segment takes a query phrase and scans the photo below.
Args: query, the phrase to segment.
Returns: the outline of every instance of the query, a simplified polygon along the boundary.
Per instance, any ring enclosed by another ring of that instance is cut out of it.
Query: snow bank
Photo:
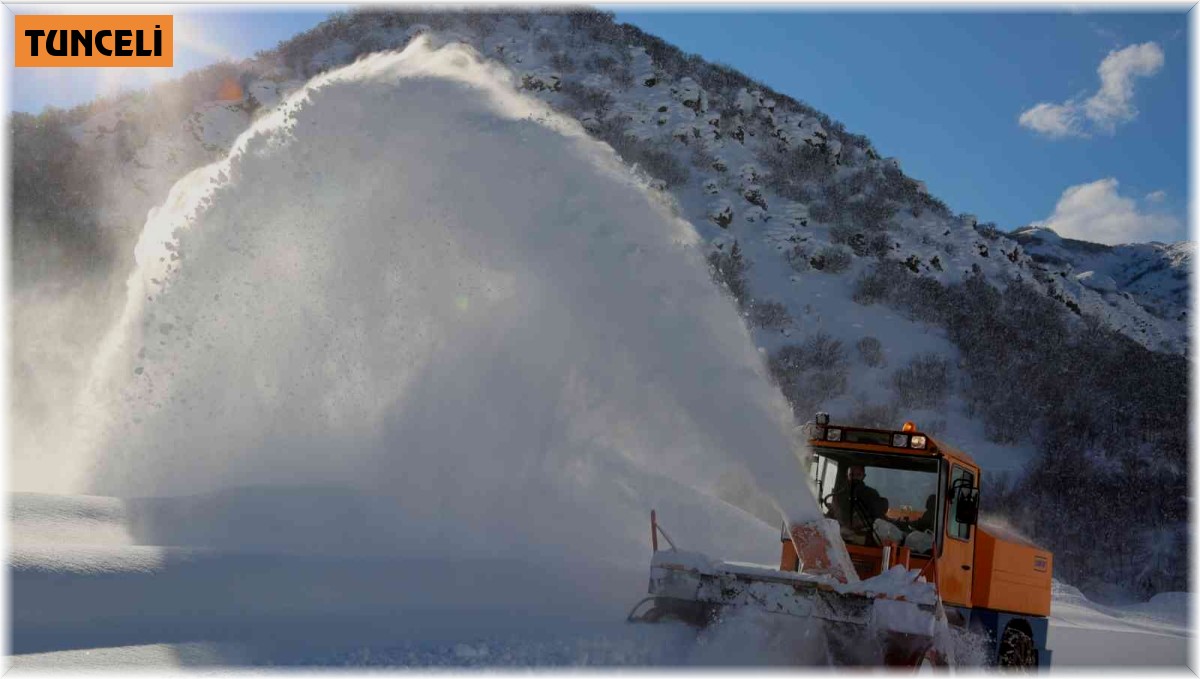
[[[1118,630],[1132,629],[1160,634],[1183,636],[1190,634],[1188,621],[1190,594],[1186,592],[1167,592],[1157,594],[1148,601],[1125,605],[1104,605],[1090,600],[1076,587],[1054,580],[1052,584],[1052,617],[1057,624],[1065,626]]]
[[[134,543],[347,556],[514,559],[559,578],[583,580],[610,566],[646,573],[648,510],[655,506],[680,545],[738,558],[769,560],[777,556],[776,529],[711,497],[719,478],[748,473],[793,522],[818,515],[803,479],[789,406],[767,378],[761,360],[733,304],[711,282],[694,229],[648,193],[608,147],[590,139],[580,126],[516,91],[512,74],[458,45],[433,50],[421,39],[402,53],[377,54],[315,79],[238,138],[228,159],[188,174],[150,216],[138,243],[126,310],[106,342],[80,411],[88,415],[78,444],[94,461],[84,475],[89,492],[140,499],[130,527]],[[622,589],[603,596],[625,603],[640,593]],[[514,600],[537,593],[512,583]]]
[[[126,545],[136,543],[129,532],[130,516],[125,503],[116,498],[87,496],[69,496],[35,493],[15,493],[10,496],[9,516],[11,529],[16,528],[13,537],[22,544],[61,544]]]
[[[1086,665],[1100,667],[1129,666],[1134,665],[1163,667],[1188,665],[1192,631],[1188,622],[1190,594],[1183,592],[1160,593],[1147,602],[1125,606],[1107,606],[1090,601],[1077,588],[1054,581],[1048,645],[1054,652],[1054,662],[1059,665]]]

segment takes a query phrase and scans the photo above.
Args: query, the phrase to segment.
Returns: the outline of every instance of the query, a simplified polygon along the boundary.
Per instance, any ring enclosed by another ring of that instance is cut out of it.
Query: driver
[[[874,541],[872,536],[874,521],[884,517],[888,508],[888,501],[879,495],[876,490],[865,484],[865,466],[856,464],[849,467],[845,476],[846,483],[833,492],[827,516],[836,519],[841,526],[844,540],[856,544],[865,545]]]
[[[933,530],[936,516],[936,494],[930,494],[927,498],[925,505],[925,513],[912,524],[912,529],[918,531]]]

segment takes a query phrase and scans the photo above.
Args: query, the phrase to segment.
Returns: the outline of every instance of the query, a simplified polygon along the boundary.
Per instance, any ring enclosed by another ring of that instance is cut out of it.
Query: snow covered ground
[[[212,533],[203,547],[138,545],[137,524],[158,515],[179,514],[213,531],[239,518],[202,511],[218,504],[199,497],[143,500],[17,493],[12,496],[13,666],[16,670],[197,667],[343,666],[367,667],[783,665],[823,663],[820,632],[799,622],[766,615],[734,614],[699,635],[683,625],[632,625],[623,616],[645,591],[650,545],[641,549],[642,563],[618,563],[599,555],[571,564],[495,559],[421,559],[347,552],[323,557],[280,544],[255,550],[217,546]],[[1061,584],[1055,589],[1050,640],[1056,666],[1183,667],[1188,653],[1187,593],[1161,594],[1145,604],[1108,608],[1089,601],[1073,588]],[[778,542],[775,529],[750,520],[738,525],[727,520],[720,532],[730,543],[712,545],[712,550],[732,549],[740,536],[761,542],[760,560],[768,563]],[[690,509],[720,527],[722,509],[717,503]],[[332,512],[340,509],[328,493],[314,496]],[[700,536],[675,531],[677,541]]]

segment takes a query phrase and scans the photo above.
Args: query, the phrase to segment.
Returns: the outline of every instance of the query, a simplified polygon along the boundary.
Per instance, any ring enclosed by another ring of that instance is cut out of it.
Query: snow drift
[[[643,587],[651,506],[687,546],[741,558],[774,560],[777,530],[710,496],[721,478],[748,477],[794,521],[817,515],[804,483],[788,404],[766,378],[762,361],[731,301],[711,282],[692,227],[582,127],[515,91],[510,73],[457,44],[437,49],[420,39],[400,53],[377,54],[315,79],[240,136],[227,160],[195,171],[177,183],[144,225],[123,317],[107,339],[82,402],[79,448],[91,461],[77,469],[79,488],[106,496],[177,498],[156,512],[141,506],[130,526],[135,544],[199,546],[227,550],[460,559],[518,559],[566,581],[609,567],[638,575],[634,588],[602,593],[625,606]]]

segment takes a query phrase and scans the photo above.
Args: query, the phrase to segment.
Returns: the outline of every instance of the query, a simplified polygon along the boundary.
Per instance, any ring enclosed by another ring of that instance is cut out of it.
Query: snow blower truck
[[[909,421],[898,431],[830,424],[828,414],[820,413],[805,427],[811,452],[808,461],[809,481],[825,518],[783,527],[779,568],[714,560],[702,554],[677,549],[652,510],[649,596],[634,605],[629,620],[649,622],[674,618],[702,628],[730,607],[753,607],[770,613],[819,619],[827,631],[830,660],[839,664],[877,664],[916,667],[954,664],[951,627],[984,648],[983,663],[1014,668],[1048,668],[1052,652],[1046,647],[1051,594],[1052,554],[999,527],[978,525],[980,470],[970,456],[921,432]],[[660,535],[670,547],[659,550]]]

